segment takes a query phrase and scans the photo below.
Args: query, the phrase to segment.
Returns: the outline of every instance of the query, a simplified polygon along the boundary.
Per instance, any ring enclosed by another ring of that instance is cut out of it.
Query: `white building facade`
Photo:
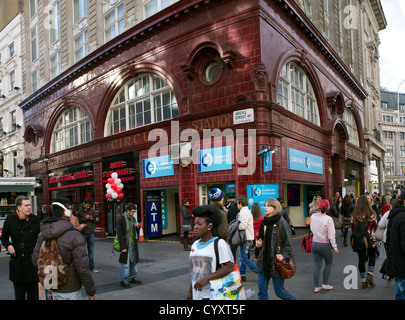
[[[22,62],[21,39],[21,19],[22,15],[18,14],[15,18],[10,21],[0,32],[0,163],[2,160],[2,167],[0,171],[0,176],[7,177],[22,177],[25,175],[24,164],[25,153],[24,152],[24,140],[23,136],[24,132],[23,113],[18,105],[21,101],[22,91]]]

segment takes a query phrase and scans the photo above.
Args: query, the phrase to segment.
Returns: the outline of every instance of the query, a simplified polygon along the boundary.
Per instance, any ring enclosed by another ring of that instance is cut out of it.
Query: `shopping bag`
[[[241,278],[240,272],[237,264],[234,264],[234,271],[223,277],[219,279],[213,280],[210,281],[210,300],[246,300],[246,294]]]

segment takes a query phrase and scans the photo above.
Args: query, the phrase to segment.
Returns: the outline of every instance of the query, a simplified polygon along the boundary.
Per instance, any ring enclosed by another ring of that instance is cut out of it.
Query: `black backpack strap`
[[[218,246],[219,238],[217,238],[214,242],[214,247],[216,259],[216,269],[217,271],[220,267],[219,259],[219,255]]]

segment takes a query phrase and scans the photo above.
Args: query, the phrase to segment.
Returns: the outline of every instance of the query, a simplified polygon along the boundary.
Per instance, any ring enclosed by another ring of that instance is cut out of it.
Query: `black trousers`
[[[18,300],[39,300],[38,289],[38,282],[28,283],[19,283],[13,282],[15,294],[15,299]]]

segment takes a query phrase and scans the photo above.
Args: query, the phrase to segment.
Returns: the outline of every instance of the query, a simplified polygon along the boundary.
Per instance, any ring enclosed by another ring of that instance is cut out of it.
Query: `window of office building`
[[[76,23],[78,22],[82,19],[87,16],[87,0],[73,0],[73,13],[74,23]]]
[[[345,109],[344,114],[344,118],[346,126],[348,131],[349,137],[349,142],[356,146],[359,146],[359,136],[357,127],[354,115],[349,109]]]
[[[125,28],[125,27],[124,4],[121,4],[116,7],[107,13],[104,18],[105,36],[105,41],[107,42],[124,32]]]
[[[163,121],[178,117],[179,113],[177,101],[171,89],[165,81],[156,75],[150,74],[141,74],[127,82],[119,91],[114,99],[107,116],[105,135],[107,136],[140,127],[154,123]]]
[[[277,103],[297,115],[315,124],[320,125],[318,107],[313,88],[303,69],[300,68],[297,64],[290,62],[285,65],[281,73],[278,84],[277,99]]]
[[[56,123],[54,130],[52,134],[51,149],[51,153],[52,153],[67,149],[93,140],[93,132],[89,117],[85,111],[79,107],[75,106],[71,106],[70,108],[63,112]]]

